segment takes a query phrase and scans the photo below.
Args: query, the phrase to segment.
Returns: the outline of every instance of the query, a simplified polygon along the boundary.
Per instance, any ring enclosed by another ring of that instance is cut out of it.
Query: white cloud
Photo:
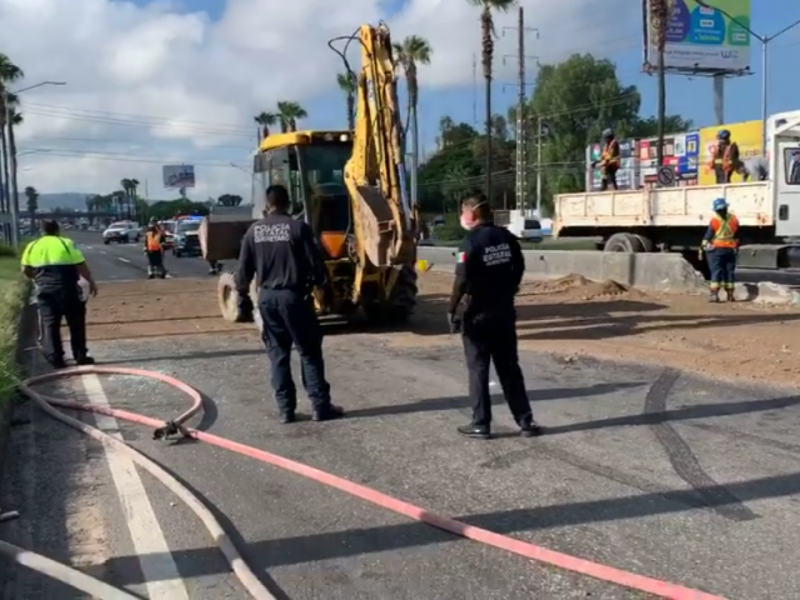
[[[21,157],[21,185],[35,185],[42,191],[111,191],[124,176],[150,181],[152,197],[167,196],[159,187],[161,160],[198,164],[198,199],[232,190],[250,196],[246,174],[228,165],[231,161],[246,165],[256,136],[252,115],[286,98],[304,102],[329,93],[332,102],[342,102],[332,75],[342,69],[338,58],[326,47],[328,38],[349,34],[362,22],[377,22],[386,12],[382,0],[291,0],[271,3],[260,0],[228,0],[222,18],[214,23],[205,13],[183,10],[176,3],[158,2],[146,7],[106,0],[0,0],[0,49],[27,72],[26,85],[45,80],[67,80],[66,87],[45,87],[23,94],[26,124],[18,130],[20,148],[51,150]],[[402,11],[388,19],[396,40],[411,33],[427,37],[434,49],[434,64],[421,70],[423,83],[433,88],[445,88],[472,82],[472,54],[480,52],[479,10],[464,0],[410,0]],[[607,0],[599,12],[596,0],[524,0],[529,26],[539,28],[541,38],[528,37],[528,53],[551,61],[572,52],[598,51],[592,45],[617,37],[623,40],[636,33],[637,10],[631,11],[629,0]],[[500,56],[516,52],[515,31],[497,39],[497,81],[513,80],[513,61],[504,66]],[[497,31],[516,24],[515,13],[497,17]],[[105,154],[83,156],[89,150]]]

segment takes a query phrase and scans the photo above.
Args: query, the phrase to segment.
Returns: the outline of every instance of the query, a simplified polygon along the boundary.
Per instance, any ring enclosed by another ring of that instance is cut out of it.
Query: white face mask
[[[460,225],[463,229],[468,231],[472,229],[471,228],[465,221],[463,217],[460,220]]]

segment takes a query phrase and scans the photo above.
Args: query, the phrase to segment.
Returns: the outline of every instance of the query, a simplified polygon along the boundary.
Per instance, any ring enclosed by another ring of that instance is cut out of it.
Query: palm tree
[[[507,12],[516,4],[516,0],[468,0],[470,4],[482,8],[481,19],[482,41],[482,64],[485,81],[485,131],[486,139],[485,172],[485,194],[491,203],[491,183],[492,145],[491,141],[492,125],[491,91],[493,68],[494,42],[495,31],[493,17],[493,11],[500,12]]]
[[[24,77],[24,72],[10,60],[7,55],[0,53],[0,150],[2,153],[2,167],[0,170],[0,210],[7,211],[10,206],[9,202],[8,185],[10,180],[9,173],[9,161],[7,140],[6,133],[6,114],[5,99],[8,92],[7,85],[17,82]]]
[[[7,123],[8,141],[8,151],[10,158],[11,200],[18,215],[19,203],[18,174],[17,152],[14,128],[22,124],[23,118],[21,114],[17,112],[15,108],[18,103],[17,97],[12,94],[6,94],[6,101],[8,105],[6,112],[9,118]]]
[[[419,133],[417,112],[419,93],[417,70],[417,65],[430,63],[432,52],[429,42],[420,36],[410,35],[405,38],[402,43],[394,45],[395,60],[403,67],[407,83],[408,103],[407,117],[403,133],[403,147],[405,152],[409,126],[412,127],[413,140],[411,174],[411,190],[412,202],[417,202],[417,174],[419,162]]]
[[[355,128],[355,96],[357,88],[357,81],[356,77],[352,72],[348,71],[347,73],[341,73],[337,74],[337,82],[340,88],[346,95],[346,100],[348,124],[348,129],[353,132]]]
[[[39,195],[37,190],[31,186],[27,186],[24,191],[27,200],[26,202],[28,214],[30,215],[31,231],[33,231],[35,226],[35,214],[38,209],[38,199]]]
[[[270,132],[270,127],[275,125],[278,120],[279,116],[278,114],[270,112],[262,112],[254,117],[255,122],[260,126],[258,134],[259,139],[262,139],[268,136]]]
[[[309,117],[306,111],[298,102],[284,101],[279,101],[277,105],[279,113],[278,117],[280,122],[282,132],[297,131],[297,121]]]
[[[118,218],[122,218],[123,214],[123,209],[127,195],[127,193],[124,189],[122,190],[117,190],[111,194],[112,202],[113,206]],[[127,180],[123,180],[121,183],[123,184],[123,188],[125,187],[124,182]]]
[[[129,180],[130,182],[129,200],[128,209],[129,207],[128,216],[129,218],[134,217],[138,218],[139,214],[138,207],[138,187],[141,183],[136,179],[134,178]]]
[[[657,51],[658,102],[657,115],[658,131],[657,164],[660,168],[663,164],[663,158],[666,113],[666,88],[665,65],[665,48],[668,26],[668,18],[671,11],[671,0],[650,0],[651,28]]]

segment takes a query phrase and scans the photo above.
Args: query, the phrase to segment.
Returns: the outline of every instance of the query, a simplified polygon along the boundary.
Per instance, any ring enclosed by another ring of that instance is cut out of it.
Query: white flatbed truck
[[[634,253],[659,251],[680,252],[689,260],[699,266],[697,252],[713,213],[712,205],[715,198],[724,198],[740,222],[740,242],[739,266],[755,268],[784,268],[800,266],[800,167],[793,168],[794,153],[800,152],[800,110],[772,115],[767,121],[769,177],[766,181],[688,187],[660,187],[640,190],[563,194],[556,196],[553,232],[556,237],[581,237],[602,238],[597,247],[605,251]]]

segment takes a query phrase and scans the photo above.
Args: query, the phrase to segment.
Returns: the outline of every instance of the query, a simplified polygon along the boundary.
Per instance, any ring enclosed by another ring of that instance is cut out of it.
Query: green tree
[[[348,128],[351,132],[355,130],[355,97],[357,89],[357,83],[356,76],[351,72],[337,74],[337,83],[339,87],[346,95],[346,104]]]
[[[278,121],[279,118],[278,114],[270,112],[262,112],[253,118],[259,126],[258,137],[260,139],[266,138],[270,133],[270,127],[274,126]]]
[[[580,191],[585,187],[585,149],[588,144],[600,141],[604,128],[613,128],[618,137],[650,136],[654,121],[650,119],[642,120],[639,116],[641,98],[636,87],[623,85],[617,76],[615,66],[612,62],[586,54],[572,56],[564,62],[554,65],[545,65],[540,68],[535,84],[535,90],[528,109],[532,129],[536,129],[537,120],[541,118],[547,134],[543,141],[542,164],[536,167],[542,170],[544,196],[542,205],[552,208],[553,194]],[[666,121],[677,128],[689,125],[678,116],[671,116]],[[529,139],[535,140],[535,131],[529,131]],[[536,156],[535,152],[529,152],[529,156]]]
[[[30,215],[31,226],[31,230],[33,230],[35,225],[35,214],[38,209],[38,202],[39,194],[35,188],[31,186],[27,186],[24,191],[26,198],[27,211]]]
[[[516,0],[468,0],[470,4],[481,8],[482,56],[482,65],[485,82],[485,133],[486,139],[485,162],[485,180],[484,185],[487,198],[492,200],[492,170],[493,166],[492,141],[491,137],[492,131],[492,88],[495,28],[494,27],[493,12],[507,12],[516,4]]]
[[[281,101],[277,103],[278,111],[278,117],[282,132],[297,131],[297,120],[308,118],[308,113],[299,103],[288,101]]]
[[[0,53],[0,151],[2,154],[2,163],[0,171],[0,210],[7,211],[10,206],[9,202],[8,185],[10,182],[10,172],[8,139],[6,135],[6,111],[5,100],[9,85],[17,82],[24,77],[24,73],[21,68],[14,64],[7,55]]]

